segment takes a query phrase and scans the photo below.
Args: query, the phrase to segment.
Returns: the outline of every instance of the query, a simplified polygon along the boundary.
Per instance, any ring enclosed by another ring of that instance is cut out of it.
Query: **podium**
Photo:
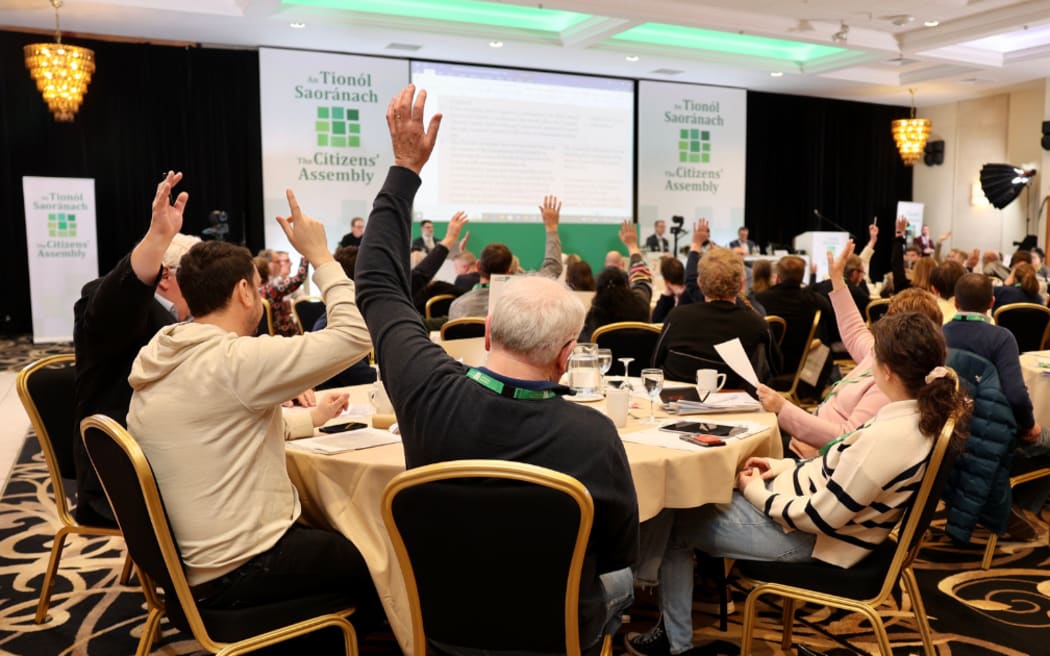
[[[816,279],[820,281],[828,277],[828,271],[826,253],[830,251],[836,254],[840,253],[842,249],[850,238],[850,233],[842,231],[810,231],[798,235],[794,240],[794,247],[797,251],[804,250],[808,255],[810,261],[815,263],[817,267]]]

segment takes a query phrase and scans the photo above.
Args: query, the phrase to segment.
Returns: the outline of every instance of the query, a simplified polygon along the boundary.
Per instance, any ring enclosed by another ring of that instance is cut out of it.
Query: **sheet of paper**
[[[291,441],[287,443],[288,447],[326,455],[329,455],[401,442],[399,436],[384,430],[368,428]]]
[[[682,433],[664,431],[656,427],[645,430],[622,434],[621,441],[694,452],[718,447],[703,447],[681,440]],[[728,438],[722,438],[727,442],[742,439],[761,432],[768,428],[766,425],[754,422],[727,422],[719,421],[718,424],[741,426],[748,430],[744,433]]]
[[[751,412],[761,409],[760,403],[747,394],[740,392],[723,392],[710,395],[707,401],[703,403],[695,401],[680,401],[665,405],[668,411],[678,415],[689,414],[702,414],[736,412]]]
[[[716,351],[723,360],[736,374],[756,388],[759,384],[756,372],[755,372],[747,355],[744,350],[739,338],[734,339],[714,345]]]
[[[340,416],[350,419],[365,418],[366,420],[374,413],[374,409],[372,405],[367,403],[350,403],[345,410],[340,413]]]

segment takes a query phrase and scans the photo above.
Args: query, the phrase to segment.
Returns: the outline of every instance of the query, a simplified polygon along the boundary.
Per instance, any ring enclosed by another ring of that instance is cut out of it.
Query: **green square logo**
[[[347,148],[355,148],[360,147],[360,133],[359,110],[355,109],[336,106],[317,106],[314,128],[318,147]]]
[[[710,132],[697,129],[679,129],[677,142],[680,163],[711,163],[711,153]]]
[[[50,237],[77,237],[76,226],[76,216],[73,214],[57,213],[48,214],[48,233]]]

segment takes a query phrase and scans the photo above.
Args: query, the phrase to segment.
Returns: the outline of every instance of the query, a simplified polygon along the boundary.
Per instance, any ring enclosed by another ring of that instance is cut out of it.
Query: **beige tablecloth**
[[[380,501],[385,487],[392,478],[405,469],[403,451],[400,443],[328,456],[288,448],[287,455],[289,474],[301,497],[304,518],[312,525],[338,531],[353,541],[366,560],[393,631],[405,653],[411,653],[411,624],[404,582],[380,515]],[[678,450],[624,442],[638,498],[641,520],[651,519],[663,508],[685,508],[730,500],[739,466],[746,458],[755,455],[782,456],[782,446],[774,414],[760,412],[734,415],[718,415],[723,419],[744,419],[770,425],[769,429],[748,438],[730,441],[727,446],[694,451]],[[352,403],[367,403],[367,386],[349,388]],[[648,402],[639,398],[631,412],[639,417],[648,416]],[[632,417],[621,433],[647,428]],[[603,402],[588,404],[601,411]]]
[[[1039,367],[1040,363],[1050,363],[1050,351],[1027,352],[1020,356],[1022,373],[1033,404],[1035,421],[1043,427],[1050,426],[1050,368]]]

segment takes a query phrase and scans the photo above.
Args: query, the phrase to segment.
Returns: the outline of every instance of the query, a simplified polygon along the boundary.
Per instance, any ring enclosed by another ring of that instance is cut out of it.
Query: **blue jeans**
[[[816,535],[796,531],[786,533],[782,527],[756,508],[740,492],[735,492],[729,504],[711,504],[691,509],[676,511],[673,529],[659,572],[659,596],[663,621],[672,654],[683,653],[692,647],[692,612],[694,567],[693,550],[698,549],[712,556],[739,559],[788,562],[811,561]]]

